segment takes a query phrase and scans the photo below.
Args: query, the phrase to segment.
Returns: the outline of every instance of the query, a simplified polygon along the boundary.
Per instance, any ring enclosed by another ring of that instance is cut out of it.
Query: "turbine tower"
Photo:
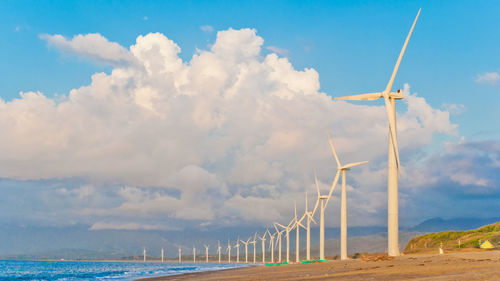
[[[396,114],[395,103],[397,99],[402,99],[405,97],[400,89],[395,92],[391,92],[395,77],[416,23],[418,19],[421,9],[419,10],[403,46],[396,63],[386,88],[381,92],[356,95],[339,97],[333,99],[350,100],[376,100],[380,98],[384,99],[389,125],[388,169],[388,256],[399,256],[398,214],[398,172],[400,172],[400,164],[396,128]]]
[[[204,246],[206,250],[206,263],[208,263],[209,256],[208,253],[209,245],[204,245]]]
[[[143,252],[143,261],[146,262],[146,250],[144,247]]]
[[[218,249],[217,247],[218,258],[219,264],[221,261],[221,249],[222,249],[220,245],[220,241],[218,241]]]
[[[179,245],[178,252],[178,254],[179,258],[178,256],[179,262],[180,264],[182,262],[181,255],[181,251],[182,253],[181,248]]]
[[[300,260],[300,238],[299,240],[300,227],[306,228],[301,223],[301,221],[304,217],[299,221],[297,215],[296,207],[296,203],[295,202],[294,208],[295,218],[294,216],[296,231],[296,262],[298,263]]]
[[[352,163],[342,166],[336,153],[330,134],[327,132],[329,140],[333,155],[337,163],[338,167],[338,172],[342,172],[342,179],[341,202],[341,260],[347,260],[347,224],[346,191],[346,171],[353,167],[369,163],[368,161],[358,162]]]
[[[164,248],[162,248],[161,251],[161,262],[164,262]]]
[[[194,246],[193,247],[193,263],[197,262],[196,261],[196,250]]]

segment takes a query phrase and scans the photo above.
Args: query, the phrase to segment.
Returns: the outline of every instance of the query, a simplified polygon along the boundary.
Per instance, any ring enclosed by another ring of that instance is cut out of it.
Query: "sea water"
[[[246,264],[212,263],[177,263],[131,262],[106,262],[74,261],[0,261],[0,281],[9,280],[41,280],[45,281],[60,280],[134,280],[139,278],[170,275],[195,272],[225,269],[247,266]]]

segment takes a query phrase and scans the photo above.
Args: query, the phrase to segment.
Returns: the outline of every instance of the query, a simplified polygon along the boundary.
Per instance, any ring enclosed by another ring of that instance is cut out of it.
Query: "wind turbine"
[[[218,241],[218,249],[217,247],[218,258],[219,264],[221,261],[221,249],[222,249],[220,245],[220,241]]]
[[[265,238],[268,231],[267,229],[266,232],[264,232],[263,236],[259,237],[260,241],[261,239],[262,245],[262,262],[265,263],[265,242],[266,238]]]
[[[287,252],[286,250],[287,262],[288,264],[289,260],[289,234],[291,230],[295,227],[295,221],[293,218],[292,221],[286,226],[282,225],[278,223],[276,223],[276,224],[284,229],[286,234],[285,235],[287,240],[286,244]]]
[[[405,97],[400,89],[395,92],[391,92],[395,77],[416,23],[418,19],[421,9],[419,10],[403,46],[396,63],[386,88],[381,92],[356,95],[339,97],[333,99],[350,100],[376,100],[380,98],[384,99],[389,125],[389,137],[388,160],[388,256],[399,256],[398,214],[398,172],[400,172],[400,164],[396,128],[396,114],[395,103],[397,99],[402,99]]]
[[[231,245],[229,239],[228,241],[228,245],[226,251],[227,253],[228,251],[228,261],[230,264],[231,260]]]
[[[143,261],[146,262],[146,250],[144,247],[143,252]]]
[[[281,262],[282,258],[281,252],[282,252],[281,240],[281,236],[284,231],[285,231],[284,229],[280,231],[278,229],[275,222],[274,226],[276,230],[277,235],[278,249],[278,262]]]
[[[197,262],[196,261],[196,249],[194,245],[193,247],[193,263]]]
[[[208,254],[209,245],[204,245],[204,246],[206,250],[206,263],[208,263],[209,256],[208,258],[209,255]]]
[[[179,245],[178,251],[179,259],[179,263],[182,262],[181,255],[181,251],[182,253],[181,248]]]
[[[162,248],[161,251],[161,262],[164,262],[164,248]]]
[[[341,202],[341,260],[347,260],[347,224],[346,191],[346,171],[353,167],[369,163],[366,161],[352,163],[342,166],[336,153],[330,134],[327,132],[329,140],[330,145],[334,156],[338,166],[338,172],[342,172],[342,179]]]
[[[235,262],[239,263],[239,249],[240,245],[239,241],[239,237],[238,236],[237,242],[235,246],[237,250],[237,261]]]
[[[308,210],[308,194],[306,190],[306,194],[305,199],[306,199],[305,206],[305,210],[304,214],[300,220],[298,221],[302,221],[305,218],[307,222],[306,225],[306,238],[307,236],[306,245],[306,256],[307,260],[310,260],[310,227],[311,221],[315,223],[316,225],[316,222],[313,217],[314,217],[314,213],[309,211]],[[318,201],[315,203],[318,204]],[[316,210],[316,206],[315,209],[313,210]]]
[[[324,220],[324,212],[329,199],[331,196],[338,180],[339,175],[339,171],[338,170],[334,180],[332,186],[328,195],[321,195],[319,188],[318,179],[317,181],[316,171],[314,171],[315,182],[318,196],[316,204],[314,209],[312,213],[314,214],[319,204],[321,206],[320,213],[320,260],[324,260],[325,259],[324,250],[324,241],[325,243],[324,236],[325,225]]]
[[[245,263],[248,263],[248,244],[252,242],[250,242],[251,237],[246,240],[248,241],[242,241],[244,240],[240,241],[245,245]]]
[[[256,251],[257,233],[255,233],[254,238],[253,240],[248,243],[254,244],[253,245],[253,263],[256,263]]]
[[[295,218],[294,216],[296,231],[296,262],[298,263],[300,260],[300,256],[299,251],[300,253],[300,242],[299,237],[300,227],[306,228],[300,223],[302,222],[298,220],[296,206],[296,201],[295,203],[294,208]]]
[[[272,235],[269,231],[268,229],[267,231],[270,238],[270,243],[269,247],[271,251],[271,263],[274,263],[274,238],[276,234],[274,234]]]

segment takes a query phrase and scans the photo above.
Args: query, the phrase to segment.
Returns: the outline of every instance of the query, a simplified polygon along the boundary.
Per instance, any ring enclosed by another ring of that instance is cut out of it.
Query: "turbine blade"
[[[348,164],[342,167],[342,169],[346,169],[357,166],[361,165],[366,164],[369,162],[367,161],[363,161],[361,162],[357,162]]]
[[[338,167],[341,167],[341,165],[337,155],[334,147],[333,142],[330,135],[328,131],[327,132],[327,133],[330,145],[334,156],[337,163]]]
[[[400,169],[400,165],[398,147],[396,129],[396,123],[392,123],[396,120],[391,117],[397,113],[393,112],[393,108],[389,99],[387,96],[384,96],[385,105],[389,123],[390,136],[393,145],[392,148],[394,151],[396,158],[396,166],[398,170],[399,173]],[[394,99],[393,102],[395,102]]]
[[[318,198],[322,195],[320,193],[317,177],[315,169],[314,172],[315,182],[317,190]]]
[[[418,19],[421,10],[420,8],[407,37],[405,41],[402,49],[399,56],[395,66],[391,77],[384,92],[389,92],[391,89],[396,75],[401,61],[406,49],[407,45],[412,34],[414,28]]]
[[[331,197],[337,183],[339,178],[340,172],[340,170],[338,170],[334,180],[328,196],[325,203],[324,207],[326,208],[327,205],[329,200]]]
[[[312,222],[313,221],[316,225],[317,223],[314,219],[312,214],[308,214],[308,215]]]
[[[307,214],[308,208],[308,194],[306,190],[305,203],[305,211]]]
[[[346,96],[337,97],[333,97],[333,99],[338,100],[374,100],[378,99],[382,97],[382,94],[380,93],[369,93],[365,94],[362,94]]]

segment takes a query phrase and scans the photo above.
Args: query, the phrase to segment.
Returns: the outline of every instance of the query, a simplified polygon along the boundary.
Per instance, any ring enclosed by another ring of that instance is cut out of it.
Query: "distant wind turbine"
[[[396,127],[396,117],[395,100],[404,98],[402,91],[391,92],[392,86],[400,64],[420,13],[421,9],[419,10],[403,46],[396,63],[386,88],[381,92],[356,95],[339,97],[333,99],[350,100],[376,100],[380,98],[384,99],[389,125],[389,137],[388,160],[388,256],[399,256],[399,250],[398,217],[398,172],[400,172],[400,165]]]
[[[257,233],[255,233],[254,238],[251,242],[248,243],[254,244],[253,245],[253,263],[256,263],[256,253]]]
[[[164,248],[162,248],[161,251],[161,262],[164,262]]]
[[[293,218],[292,221],[286,226],[276,223],[276,225],[277,225],[284,229],[286,238],[286,255],[287,263],[290,262],[289,257],[289,244],[290,232],[295,226],[295,221]]]
[[[222,248],[220,244],[220,241],[218,241],[218,249],[217,247],[218,258],[219,264],[221,261],[221,252]]]
[[[143,252],[143,261],[146,262],[146,250],[144,247]]]
[[[194,245],[193,248],[193,263],[196,263],[196,249]]]
[[[208,263],[209,257],[208,251],[209,247],[209,245],[204,245],[204,246],[206,250],[206,263]]]
[[[277,225],[275,222],[274,226],[276,230],[277,237],[278,249],[278,262],[281,262],[282,260],[282,249],[281,236],[285,230],[284,229],[280,231],[278,230]]]
[[[236,262],[239,263],[239,250],[240,244],[239,242],[240,240],[238,236],[237,242],[235,246],[236,250],[237,248],[237,253]]]
[[[267,231],[270,238],[270,243],[269,247],[271,252],[270,255],[271,253],[271,263],[274,263],[274,242],[275,234],[272,235],[270,231],[269,233],[269,230]]]
[[[334,156],[338,166],[338,172],[342,172],[342,180],[341,203],[341,260],[347,260],[347,224],[346,191],[346,171],[353,167],[369,163],[368,161],[358,162],[352,163],[342,166],[336,153],[330,134],[327,132],[329,140],[330,145]]]
[[[226,251],[228,254],[228,261],[230,264],[231,260],[231,245],[229,240],[228,239],[228,243]]]
[[[299,240],[300,227],[306,228],[301,224],[301,220],[298,220],[296,206],[296,201],[295,203],[294,208],[295,218],[294,216],[296,231],[296,262],[299,262],[300,260],[300,238]]]
[[[298,221],[302,221],[305,217],[307,223],[306,224],[306,259],[310,261],[310,229],[311,221],[315,223],[316,225],[316,222],[313,217],[314,217],[314,213],[310,211],[308,211],[308,194],[306,190],[306,194],[305,199],[306,199],[305,206],[305,211],[303,217]],[[318,204],[318,201],[315,203]]]
[[[245,245],[245,263],[248,263],[248,245],[250,242],[251,237],[246,240],[248,241],[243,241],[242,239],[241,243]]]
[[[178,254],[179,258],[178,256],[179,262],[179,263],[182,262],[181,255],[181,251],[182,253],[181,247],[179,246],[178,250]]]
[[[265,246],[265,242],[266,238],[265,238],[268,231],[267,229],[265,233],[264,231],[264,234],[260,237],[258,238],[261,240],[262,244],[262,262],[265,263],[265,251],[266,253]]]

